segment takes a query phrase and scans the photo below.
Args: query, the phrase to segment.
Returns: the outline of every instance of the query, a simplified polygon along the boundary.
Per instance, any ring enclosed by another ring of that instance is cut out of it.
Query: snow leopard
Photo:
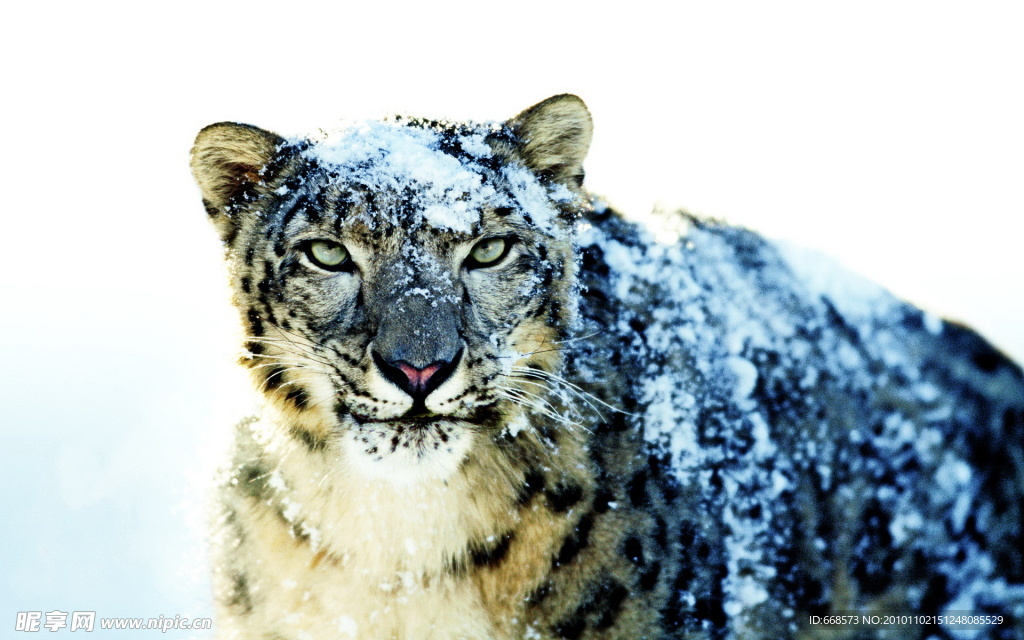
[[[461,122],[401,116],[355,123],[310,137],[285,137],[248,125],[222,121],[199,132],[190,162],[210,220],[222,240],[244,333],[241,359],[262,399],[260,413],[241,421],[217,491],[214,578],[219,637],[272,640],[572,640],[728,638],[1024,638],[1024,375],[1018,366],[970,329],[921,311],[817,255],[730,225],[680,212],[664,215],[659,232],[624,217],[584,189],[583,162],[593,136],[591,114],[578,96],[557,95],[500,122]]]

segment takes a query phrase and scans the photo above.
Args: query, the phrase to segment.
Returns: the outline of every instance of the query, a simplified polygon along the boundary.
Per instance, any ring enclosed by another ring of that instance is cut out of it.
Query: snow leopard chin
[[[427,422],[406,420],[359,423],[346,430],[340,439],[343,458],[350,470],[360,477],[369,480],[383,480],[400,485],[413,484],[423,481],[447,479],[456,473],[476,439],[476,432],[461,420],[441,419]]]

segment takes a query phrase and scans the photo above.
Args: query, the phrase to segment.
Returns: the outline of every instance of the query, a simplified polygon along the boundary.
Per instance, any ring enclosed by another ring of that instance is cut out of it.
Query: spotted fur
[[[556,96],[499,125],[398,119],[331,141],[286,139],[246,125],[221,123],[202,130],[193,149],[193,169],[209,215],[223,239],[246,337],[243,361],[266,400],[262,415],[242,422],[220,495],[216,575],[220,634],[228,638],[414,640],[611,639],[839,637],[834,629],[814,628],[807,617],[837,611],[936,613],[957,607],[1004,616],[984,637],[1023,637],[1024,580],[1021,533],[1024,487],[1024,375],[976,335],[882,296],[885,308],[860,315],[806,285],[780,250],[752,233],[680,215],[673,223],[689,227],[677,244],[661,245],[580,190],[592,126],[586,108],[575,96]],[[317,240],[344,247],[350,260],[328,269],[309,256]],[[494,265],[473,262],[477,242],[501,237],[507,252]],[[936,627],[913,627],[910,637],[957,632]]]

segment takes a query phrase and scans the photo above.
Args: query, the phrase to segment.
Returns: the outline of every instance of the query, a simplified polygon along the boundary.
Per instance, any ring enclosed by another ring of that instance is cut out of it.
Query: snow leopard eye
[[[472,269],[491,266],[501,261],[507,254],[513,243],[510,239],[498,237],[484,239],[476,243],[466,260],[465,265],[468,269]]]
[[[304,249],[307,259],[316,267],[329,271],[345,271],[351,267],[351,259],[348,251],[342,244],[328,240],[314,240],[307,243]]]

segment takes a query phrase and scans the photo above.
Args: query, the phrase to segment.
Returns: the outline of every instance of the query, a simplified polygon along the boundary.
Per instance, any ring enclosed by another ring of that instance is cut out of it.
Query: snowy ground
[[[436,116],[501,118],[557,92],[576,92],[588,102],[597,123],[587,182],[622,208],[641,212],[656,201],[736,221],[826,251],[928,309],[973,323],[1019,360],[1024,359],[1024,274],[1018,245],[1024,236],[1023,147],[1023,11],[1013,3],[979,3],[961,12],[928,3],[861,3],[843,14],[817,3],[725,4],[702,10],[635,5],[632,13],[518,2],[514,17],[475,5],[413,5],[376,10],[335,4],[251,5],[143,5],[102,1],[11,8],[3,28],[5,153],[0,265],[0,349],[6,364],[0,376],[0,482],[5,489],[0,530],[0,637],[14,637],[17,612],[96,611],[98,617],[209,616],[203,533],[203,489],[228,426],[243,405],[230,359],[234,348],[218,249],[187,171],[187,150],[200,126],[222,119],[245,120],[289,134],[393,110]],[[190,637],[189,632],[96,632],[90,638]]]

